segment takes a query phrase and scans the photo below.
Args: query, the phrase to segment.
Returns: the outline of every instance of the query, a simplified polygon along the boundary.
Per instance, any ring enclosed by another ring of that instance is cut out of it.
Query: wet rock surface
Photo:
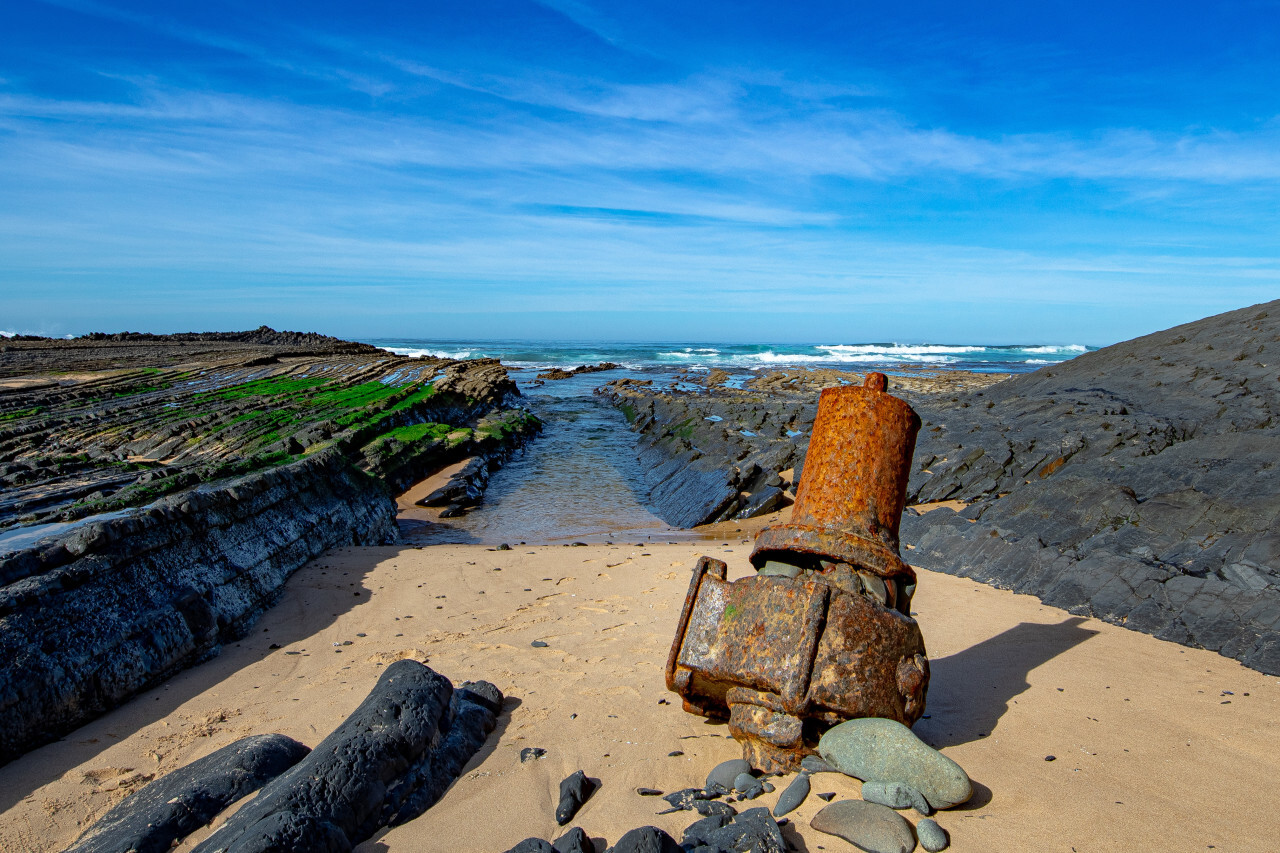
[[[400,824],[419,816],[440,798],[493,729],[503,701],[502,694],[488,682],[463,683],[455,690],[449,680],[414,660],[400,660],[388,666],[371,693],[350,716],[303,760],[260,790],[256,796],[194,850],[198,853],[265,853],[269,851],[348,851],[380,828]]]
[[[1280,479],[1280,303],[1276,301],[1219,315],[1099,350],[983,390],[920,403],[917,407],[925,423],[918,440],[909,495],[911,501],[962,500],[970,504],[958,513],[945,508],[902,519],[902,540],[915,546],[905,557],[914,564],[1037,596],[1046,603],[1191,646],[1214,650],[1270,675],[1280,672]]]
[[[65,853],[116,853],[133,850],[137,853],[164,853],[176,842],[210,821],[227,806],[280,775],[308,754],[307,747],[282,734],[247,736],[147,785],[111,809],[68,849]]]

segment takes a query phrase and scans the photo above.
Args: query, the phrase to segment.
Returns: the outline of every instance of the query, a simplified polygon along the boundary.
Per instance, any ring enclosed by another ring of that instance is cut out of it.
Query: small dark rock
[[[723,814],[706,817],[696,821],[684,830],[681,841],[682,845],[690,849],[709,844],[708,839],[713,832],[732,822],[733,816]]]
[[[535,837],[531,837],[522,841],[510,849],[505,853],[555,853],[553,846],[545,840]]]
[[[549,645],[545,642],[540,640],[536,640],[531,642],[531,647],[536,648],[545,648]]]
[[[580,769],[562,781],[560,785],[560,798],[555,815],[558,824],[563,826],[571,820],[597,787]]]
[[[546,755],[546,749],[537,747],[526,747],[520,751],[520,759],[521,763],[525,763],[529,761],[539,759]]]
[[[824,792],[822,793],[818,793],[816,796],[826,802],[830,802],[835,796],[835,792]]]
[[[641,796],[662,796],[664,792],[658,789],[644,787],[637,787],[636,792]]]

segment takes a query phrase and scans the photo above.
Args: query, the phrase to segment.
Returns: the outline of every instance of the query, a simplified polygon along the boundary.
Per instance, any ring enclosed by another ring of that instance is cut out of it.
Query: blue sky
[[[1107,343],[1280,295],[1280,3],[1011,3],[515,2],[121,2],[8,2],[0,58],[0,329],[53,334],[126,329],[160,331],[271,326],[361,337],[396,335],[842,342],[875,341]]]

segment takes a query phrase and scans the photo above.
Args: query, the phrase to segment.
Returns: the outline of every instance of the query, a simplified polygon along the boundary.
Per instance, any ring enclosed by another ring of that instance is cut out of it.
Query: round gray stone
[[[727,790],[733,790],[736,777],[743,773],[750,773],[752,768],[749,762],[743,759],[731,759],[716,766],[708,775],[705,783],[709,787],[714,784],[719,785]]]
[[[938,853],[949,846],[949,837],[946,831],[935,821],[931,819],[920,820],[916,827],[917,836],[921,846],[929,853]]]
[[[839,837],[870,853],[911,853],[916,845],[915,835],[910,824],[895,811],[885,806],[860,800],[844,800],[826,806],[815,815],[810,824],[813,829]]]
[[[818,750],[823,759],[842,772],[867,782],[902,783],[916,790],[936,809],[945,809],[967,801],[972,795],[972,785],[966,773],[958,764],[927,745],[905,726],[895,721],[881,718],[861,718],[847,721],[831,728],[820,738]]]

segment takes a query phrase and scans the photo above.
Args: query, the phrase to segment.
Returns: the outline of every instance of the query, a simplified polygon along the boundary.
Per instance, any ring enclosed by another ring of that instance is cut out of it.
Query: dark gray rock
[[[754,808],[746,811],[719,827],[714,827],[705,820],[698,822],[685,831],[684,846],[697,853],[787,853],[787,846],[776,821],[772,818],[766,808]]]
[[[932,819],[926,819],[918,822],[916,826],[917,837],[922,848],[930,853],[939,853],[949,847],[949,837],[945,830]]]
[[[792,811],[804,802],[811,790],[811,786],[808,774],[802,772],[790,783],[780,796],[773,810],[774,817],[780,817]]]
[[[687,827],[682,836],[681,845],[689,849],[707,845],[710,834],[733,821],[734,816],[725,814],[708,816],[697,821]]]
[[[711,800],[700,799],[692,802],[691,808],[704,816],[716,816],[721,815],[734,816],[738,814],[737,810],[731,806],[725,803]]]
[[[868,853],[910,853],[916,847],[916,839],[911,825],[893,810],[885,806],[858,800],[844,800],[826,806],[815,815],[810,824],[814,830],[840,837]]]
[[[247,737],[226,746],[147,785],[112,808],[69,848],[65,853],[115,853],[120,850],[140,853],[164,853],[177,841],[209,822],[227,806],[273,779],[305,757],[309,748],[279,733]]]
[[[955,762],[921,741],[909,728],[895,721],[881,718],[861,718],[847,721],[831,728],[820,739],[818,749],[823,758],[846,774],[870,783],[901,783],[922,794],[931,806],[938,809],[945,809],[967,801],[972,795],[972,785],[965,771]]]
[[[624,834],[614,846],[608,849],[607,853],[685,853],[680,845],[666,833],[660,829],[652,826],[647,826],[631,830]]]
[[[300,762],[260,790],[259,794],[195,849],[197,853],[346,852],[384,826],[395,825],[417,817],[438,800],[493,729],[503,695],[488,682],[465,683],[455,690],[447,679],[418,662],[406,659],[389,665],[370,694],[348,718]]]
[[[902,541],[914,544],[912,563],[1040,597],[1044,602],[1180,643],[1217,651],[1265,673],[1280,675],[1280,546],[1273,521],[1280,513],[1280,385],[1275,365],[1280,362],[1280,305],[1279,301],[1223,314],[1116,345],[969,394],[913,401],[926,423],[918,439],[908,500],[957,499],[974,502],[959,516],[945,508],[902,519]]]
[[[794,464],[798,448],[795,437],[786,434],[797,418],[812,421],[817,395],[793,395],[767,400],[756,393],[742,398],[736,391],[711,397],[704,394],[655,393],[652,388],[638,387],[624,380],[596,390],[625,413],[633,429],[639,433],[636,451],[650,488],[650,500],[655,512],[672,526],[687,527],[738,516],[747,517],[773,510],[788,502],[777,474]],[[744,503],[739,494],[751,493]]]
[[[545,756],[547,752],[546,749],[538,747],[527,747],[520,750],[519,756],[521,763],[526,763],[530,761],[535,761]]]
[[[733,783],[733,789],[740,795],[740,799],[746,800],[753,799],[765,793],[763,782],[749,772],[747,773],[741,773],[736,776]]]
[[[551,844],[556,853],[594,853],[593,843],[582,828],[574,827]]]
[[[556,853],[552,844],[542,839],[534,837],[530,837],[520,842],[513,847],[506,851],[506,853]]]
[[[593,792],[596,786],[592,780],[587,777],[582,770],[578,770],[560,782],[560,796],[555,815],[558,824],[565,825],[574,817]]]

